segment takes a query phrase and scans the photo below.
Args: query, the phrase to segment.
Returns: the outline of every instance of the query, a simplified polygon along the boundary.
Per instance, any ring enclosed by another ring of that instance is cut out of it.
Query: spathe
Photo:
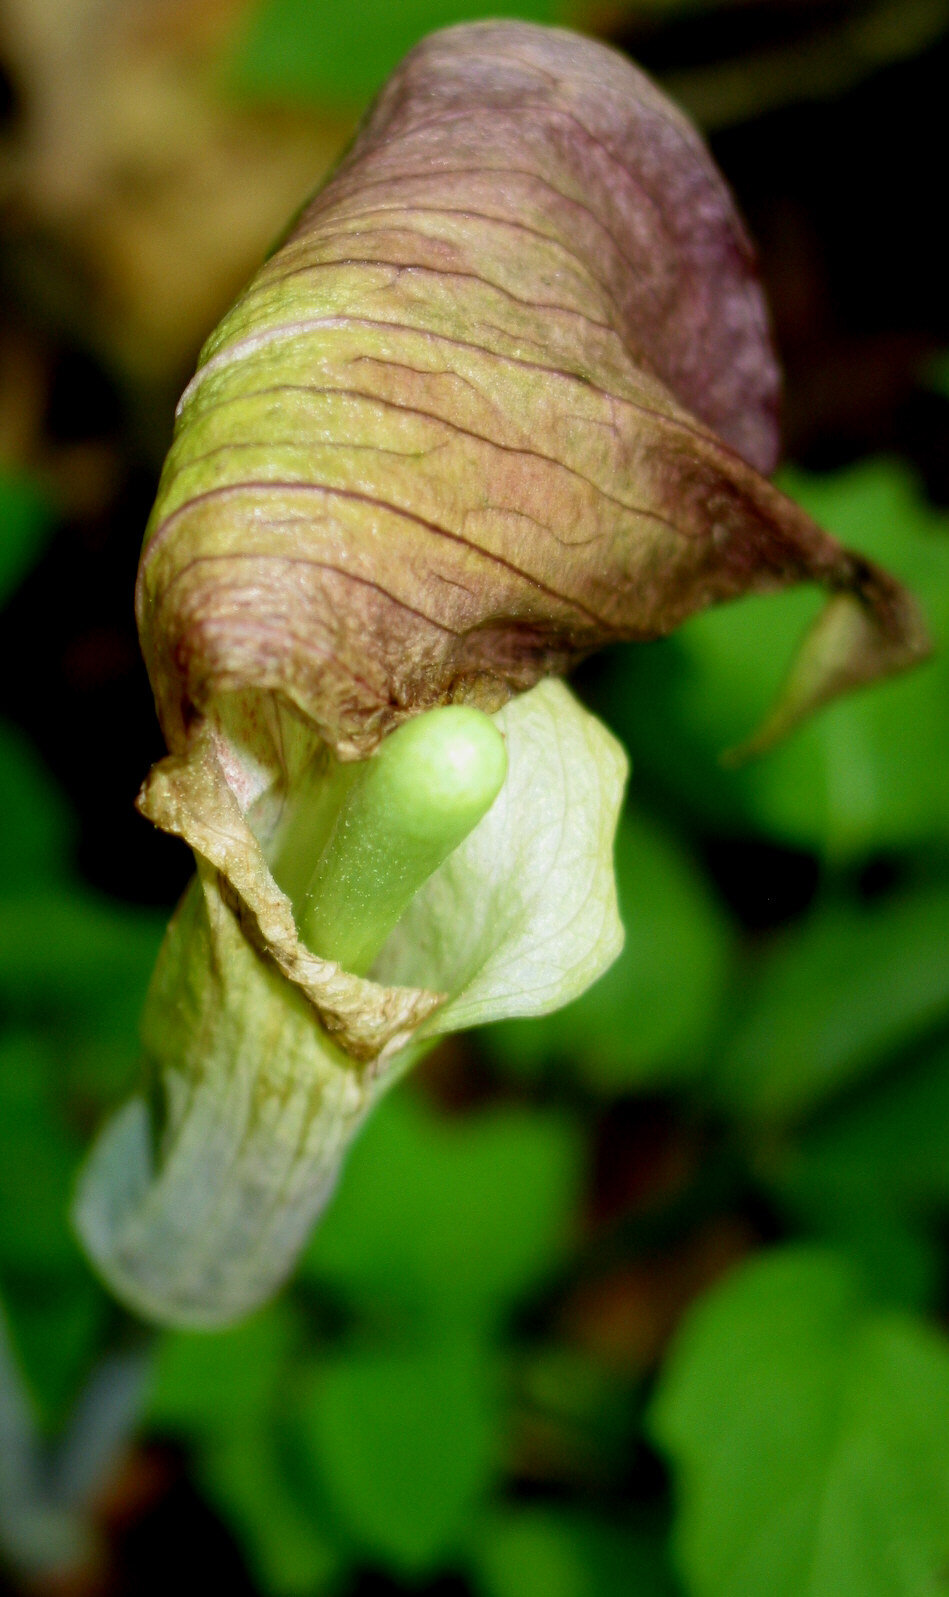
[[[488,710],[606,642],[660,636],[713,602],[811,580],[852,595],[864,621],[825,632],[808,668],[808,693],[794,687],[796,717],[843,688],[914,662],[927,646],[915,604],[890,577],[844,550],[759,474],[775,464],[778,378],[751,250],[726,188],[694,128],[632,64],[608,48],[570,33],[506,21],[453,28],[423,41],[391,77],[348,155],[212,337],[186,396],[143,554],[137,602],[143,645],[169,746],[182,753],[196,715],[212,715],[221,696],[248,688],[281,694],[343,759],[366,755],[395,723],[434,704],[463,697]]]

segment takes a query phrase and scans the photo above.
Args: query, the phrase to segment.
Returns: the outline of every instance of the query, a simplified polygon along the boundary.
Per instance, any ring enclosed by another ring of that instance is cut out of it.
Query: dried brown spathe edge
[[[206,722],[197,724],[186,755],[166,757],[152,769],[137,799],[138,809],[157,827],[181,838],[217,871],[222,895],[251,944],[306,996],[327,1033],[357,1062],[383,1060],[398,1051],[444,999],[444,995],[411,988],[386,987],[346,972],[338,964],[315,957],[299,940],[290,901],[276,884],[257,840],[244,817],[218,757],[213,730]]]

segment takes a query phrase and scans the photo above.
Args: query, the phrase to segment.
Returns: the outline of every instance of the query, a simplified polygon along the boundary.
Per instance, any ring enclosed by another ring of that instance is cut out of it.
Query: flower
[[[144,813],[195,850],[199,877],[170,930],[146,1013],[145,1049],[164,1096],[156,1135],[143,1100],[123,1111],[91,1157],[76,1213],[88,1250],[118,1291],[146,1313],[180,1322],[217,1323],[245,1312],[281,1280],[331,1189],[348,1141],[373,1100],[440,1030],[557,1006],[590,984],[620,948],[610,851],[626,770],[621,750],[555,678],[602,643],[659,636],[710,603],[814,579],[832,592],[763,738],[774,736],[836,692],[919,659],[927,642],[912,598],[888,575],[837,544],[765,479],[777,456],[777,373],[751,250],[726,188],[694,128],[629,61],[601,45],[563,31],[505,22],[455,27],[421,42],[391,77],[349,153],[214,333],[185,395],[142,554],[137,599],[142,645],[171,754],[152,771],[139,800]],[[465,840],[430,862],[390,934],[349,942],[379,957],[333,959],[334,921],[314,932],[311,878],[356,881],[360,856],[378,861],[352,905],[388,894],[403,859],[354,764],[396,745],[401,725],[449,704],[491,717],[506,742],[508,777]],[[362,840],[343,868],[337,851],[347,830]]]

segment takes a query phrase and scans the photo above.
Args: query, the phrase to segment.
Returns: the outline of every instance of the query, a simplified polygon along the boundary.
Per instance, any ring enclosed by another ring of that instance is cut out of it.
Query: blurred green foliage
[[[942,1228],[949,1208],[949,1047],[944,1039],[931,1048],[897,1059],[896,1066],[851,1103],[844,1102],[795,1139],[769,1153],[767,1177],[772,1190],[794,1223],[841,1246],[860,1268],[866,1288],[882,1301],[933,1307],[941,1289],[944,1269]]]
[[[561,1116],[513,1107],[488,1111],[457,1121],[440,1119],[409,1098],[397,1095],[389,1100],[365,1129],[347,1168],[344,1197],[336,1200],[317,1230],[301,1268],[303,1278],[328,1287],[356,1309],[366,1305],[424,1329],[492,1326],[509,1307],[556,1268],[568,1244],[579,1191],[580,1145],[578,1129]]]
[[[54,510],[39,484],[23,473],[14,472],[0,463],[0,604],[4,604],[20,579],[38,556],[55,523]]]
[[[636,1593],[636,1597],[674,1597],[676,1587],[654,1542],[626,1525],[607,1524],[586,1514],[555,1509],[522,1507],[496,1512],[487,1523],[476,1559],[476,1589],[485,1597],[611,1597],[620,1592]]]
[[[857,900],[827,896],[807,919],[783,935],[755,964],[736,1009],[732,1030],[721,1047],[715,1070],[715,1090],[734,1111],[785,1120],[807,1113],[855,1080],[869,1075],[907,1046],[949,1020],[949,885],[929,883],[890,895],[870,911]]]
[[[500,15],[497,7],[475,0],[400,0],[399,4],[373,6],[371,16],[363,15],[360,28],[354,30],[352,5],[346,0],[262,0],[236,52],[230,68],[236,87],[245,94],[284,101],[295,99],[326,104],[362,105],[378,88],[406,52],[424,35],[438,28]],[[565,0],[521,0],[503,13],[538,23],[555,24],[567,21]]]

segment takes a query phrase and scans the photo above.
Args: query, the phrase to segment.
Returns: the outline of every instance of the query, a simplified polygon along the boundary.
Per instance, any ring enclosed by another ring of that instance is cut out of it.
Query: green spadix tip
[[[508,769],[504,739],[488,715],[469,706],[441,706],[418,716],[389,735],[376,754],[359,766],[346,790],[327,841],[314,870],[302,905],[301,930],[311,950],[363,975],[420,887],[478,824],[498,796]]]
[[[407,834],[423,838],[444,833],[446,837],[459,831],[459,842],[489,809],[504,783],[508,759],[503,737],[487,715],[466,705],[438,707],[408,722],[389,736],[373,759],[377,770],[371,775],[379,794],[391,808],[391,821],[399,816]]]

